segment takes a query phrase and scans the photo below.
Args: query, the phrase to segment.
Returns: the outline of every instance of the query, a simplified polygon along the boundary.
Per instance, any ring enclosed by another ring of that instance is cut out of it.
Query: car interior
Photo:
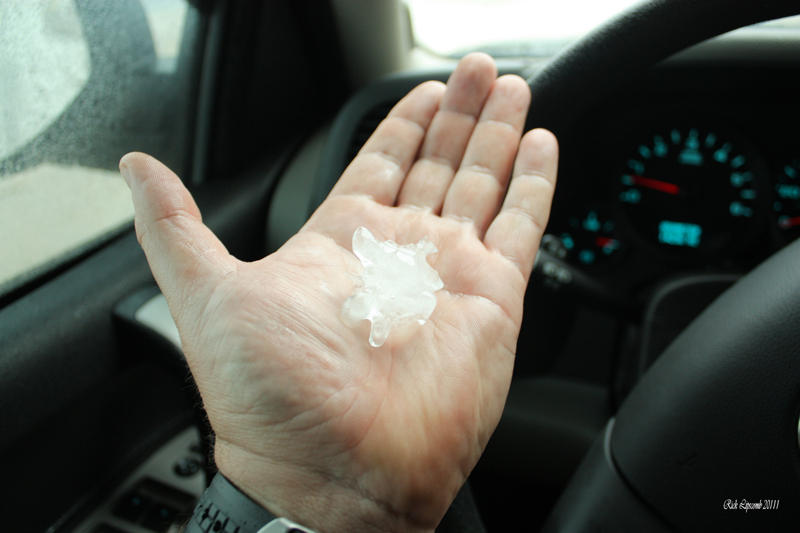
[[[560,163],[555,201],[527,294],[512,383],[502,420],[468,482],[486,531],[597,531],[792,530],[800,515],[800,327],[800,248],[792,244],[800,234],[800,27],[797,2],[774,0],[759,2],[650,0],[635,4],[563,47],[536,53],[519,46],[475,46],[495,56],[500,72],[518,74],[530,83],[533,97],[527,127],[547,127],[559,137]],[[105,2],[51,2],[42,15],[52,27],[67,10],[84,37],[88,75],[53,119],[1,155],[0,188],[16,179],[38,179],[35,170],[89,168],[115,174],[119,158],[132,149],[151,153],[174,169],[193,193],[206,223],[238,259],[253,260],[274,252],[303,225],[389,109],[413,87],[430,78],[445,81],[464,51],[446,56],[418,45],[412,9],[401,0],[248,1],[168,0]],[[135,237],[130,209],[114,227],[0,281],[0,437],[4,530],[94,533],[173,531],[189,517],[213,472],[208,424],[182,354],[176,329]],[[172,52],[164,52],[153,23],[174,4],[180,6],[181,30]],[[12,44],[2,55],[34,59],[37,49]],[[23,235],[27,221],[15,218],[2,233]],[[79,197],[76,206],[91,217],[98,209]],[[7,244],[0,260],[10,262],[17,245]],[[759,503],[742,513],[731,504]]]

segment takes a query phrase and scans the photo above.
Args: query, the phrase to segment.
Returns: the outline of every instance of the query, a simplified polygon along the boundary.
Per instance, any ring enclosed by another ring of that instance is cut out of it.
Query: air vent
[[[356,155],[378,125],[386,116],[394,105],[394,102],[385,102],[376,105],[364,114],[355,128],[350,143],[350,148],[347,161],[348,165]]]

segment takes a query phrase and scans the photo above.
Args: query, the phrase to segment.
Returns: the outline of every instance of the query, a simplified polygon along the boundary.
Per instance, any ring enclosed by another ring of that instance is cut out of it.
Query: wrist
[[[285,517],[321,533],[332,533],[356,531],[367,533],[374,532],[408,532],[421,533],[434,531],[436,523],[422,523],[410,515],[394,510],[391,506],[372,497],[353,484],[347,484],[324,473],[271,461],[218,438],[215,447],[215,460],[220,472],[252,499],[275,515]]]

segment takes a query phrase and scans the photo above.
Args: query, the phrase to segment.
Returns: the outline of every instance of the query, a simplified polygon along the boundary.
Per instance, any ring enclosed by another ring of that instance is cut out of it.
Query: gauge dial
[[[620,177],[619,200],[635,233],[658,248],[680,254],[695,254],[699,252],[715,252],[730,245],[735,239],[752,230],[758,209],[759,183],[759,166],[751,152],[741,143],[712,131],[695,128],[672,128],[652,136],[637,146],[627,159]]]
[[[609,263],[618,256],[621,249],[621,244],[616,234],[616,223],[601,209],[590,209],[579,216],[571,216],[567,221],[567,228],[562,232],[550,236],[543,240],[543,246],[551,253],[557,257],[564,259],[576,264],[588,267]]]
[[[796,159],[783,167],[775,180],[774,187],[775,196],[773,203],[773,210],[776,214],[778,229],[787,240],[793,240],[800,236],[800,159]]]

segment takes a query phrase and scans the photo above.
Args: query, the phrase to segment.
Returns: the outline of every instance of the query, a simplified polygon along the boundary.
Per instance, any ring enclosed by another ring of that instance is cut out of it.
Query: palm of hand
[[[352,487],[394,508],[407,507],[406,497],[425,500],[439,512],[443,500],[450,501],[481,453],[501,411],[511,374],[525,281],[509,261],[485,249],[470,224],[419,212],[382,206],[364,198],[347,198],[360,215],[351,217],[347,209],[336,208],[344,224],[340,240],[308,230],[297,235],[272,257],[241,269],[219,316],[206,322],[219,325],[208,329],[209,344],[222,346],[237,335],[246,349],[237,351],[238,361],[231,362],[231,379],[242,395],[220,395],[224,401],[208,409],[220,443],[244,449],[256,456],[274,458],[303,451],[303,461],[321,469],[335,460],[351,477],[354,469],[358,472]],[[367,342],[367,322],[356,328],[345,328],[340,319],[341,304],[353,290],[352,274],[358,267],[355,257],[335,240],[347,242],[350,220],[369,220],[382,229],[384,236],[401,243],[414,242],[427,235],[440,251],[428,258],[443,280],[445,288],[437,294],[437,306],[428,323],[393,333],[383,347],[373,348]],[[504,309],[492,296],[507,293],[513,309]],[[264,432],[243,432],[236,427],[255,424]],[[260,438],[266,432],[281,436],[277,441]],[[220,376],[208,375],[209,383]],[[207,381],[201,372],[197,381]]]
[[[159,231],[142,221],[137,203],[137,232],[181,332],[184,348],[217,437],[216,460],[221,470],[265,506],[313,526],[327,507],[358,497],[371,503],[366,522],[378,528],[433,528],[476,462],[500,417],[513,367],[513,358],[522,315],[522,301],[535,250],[545,224],[555,171],[555,151],[551,135],[526,135],[521,149],[518,141],[528,100],[527,89],[518,78],[495,80],[493,67],[480,57],[464,60],[450,81],[442,99],[443,87],[424,84],[399,103],[347,170],[332,193],[305,226],[277,252],[255,263],[240,263],[227,254],[219,241],[206,240],[189,268],[162,267],[156,255],[162,246]],[[347,328],[340,318],[341,305],[354,289],[354,276],[361,268],[349,248],[355,227],[366,226],[380,239],[403,243],[429,238],[439,250],[427,259],[445,283],[437,294],[437,306],[426,325],[393,331],[385,345],[373,349],[367,342],[369,323]],[[461,169],[439,186],[429,178],[430,164],[441,157],[425,157],[425,151],[447,152],[445,139],[464,137],[461,148],[450,149],[450,166]],[[182,236],[197,231],[191,228],[193,207],[172,206],[179,215],[157,218],[152,226],[171,224],[169,230]],[[478,126],[456,124],[469,114],[455,109],[449,117],[447,107],[473,107],[482,112]],[[322,493],[304,512],[292,498],[292,487],[304,494]],[[516,154],[515,178],[500,214],[496,214]],[[204,226],[192,241],[209,238]],[[488,154],[500,162],[482,163]],[[345,518],[333,523],[352,528]],[[186,288],[186,277],[193,278],[192,290]],[[340,498],[333,493],[342,489],[348,495]]]

